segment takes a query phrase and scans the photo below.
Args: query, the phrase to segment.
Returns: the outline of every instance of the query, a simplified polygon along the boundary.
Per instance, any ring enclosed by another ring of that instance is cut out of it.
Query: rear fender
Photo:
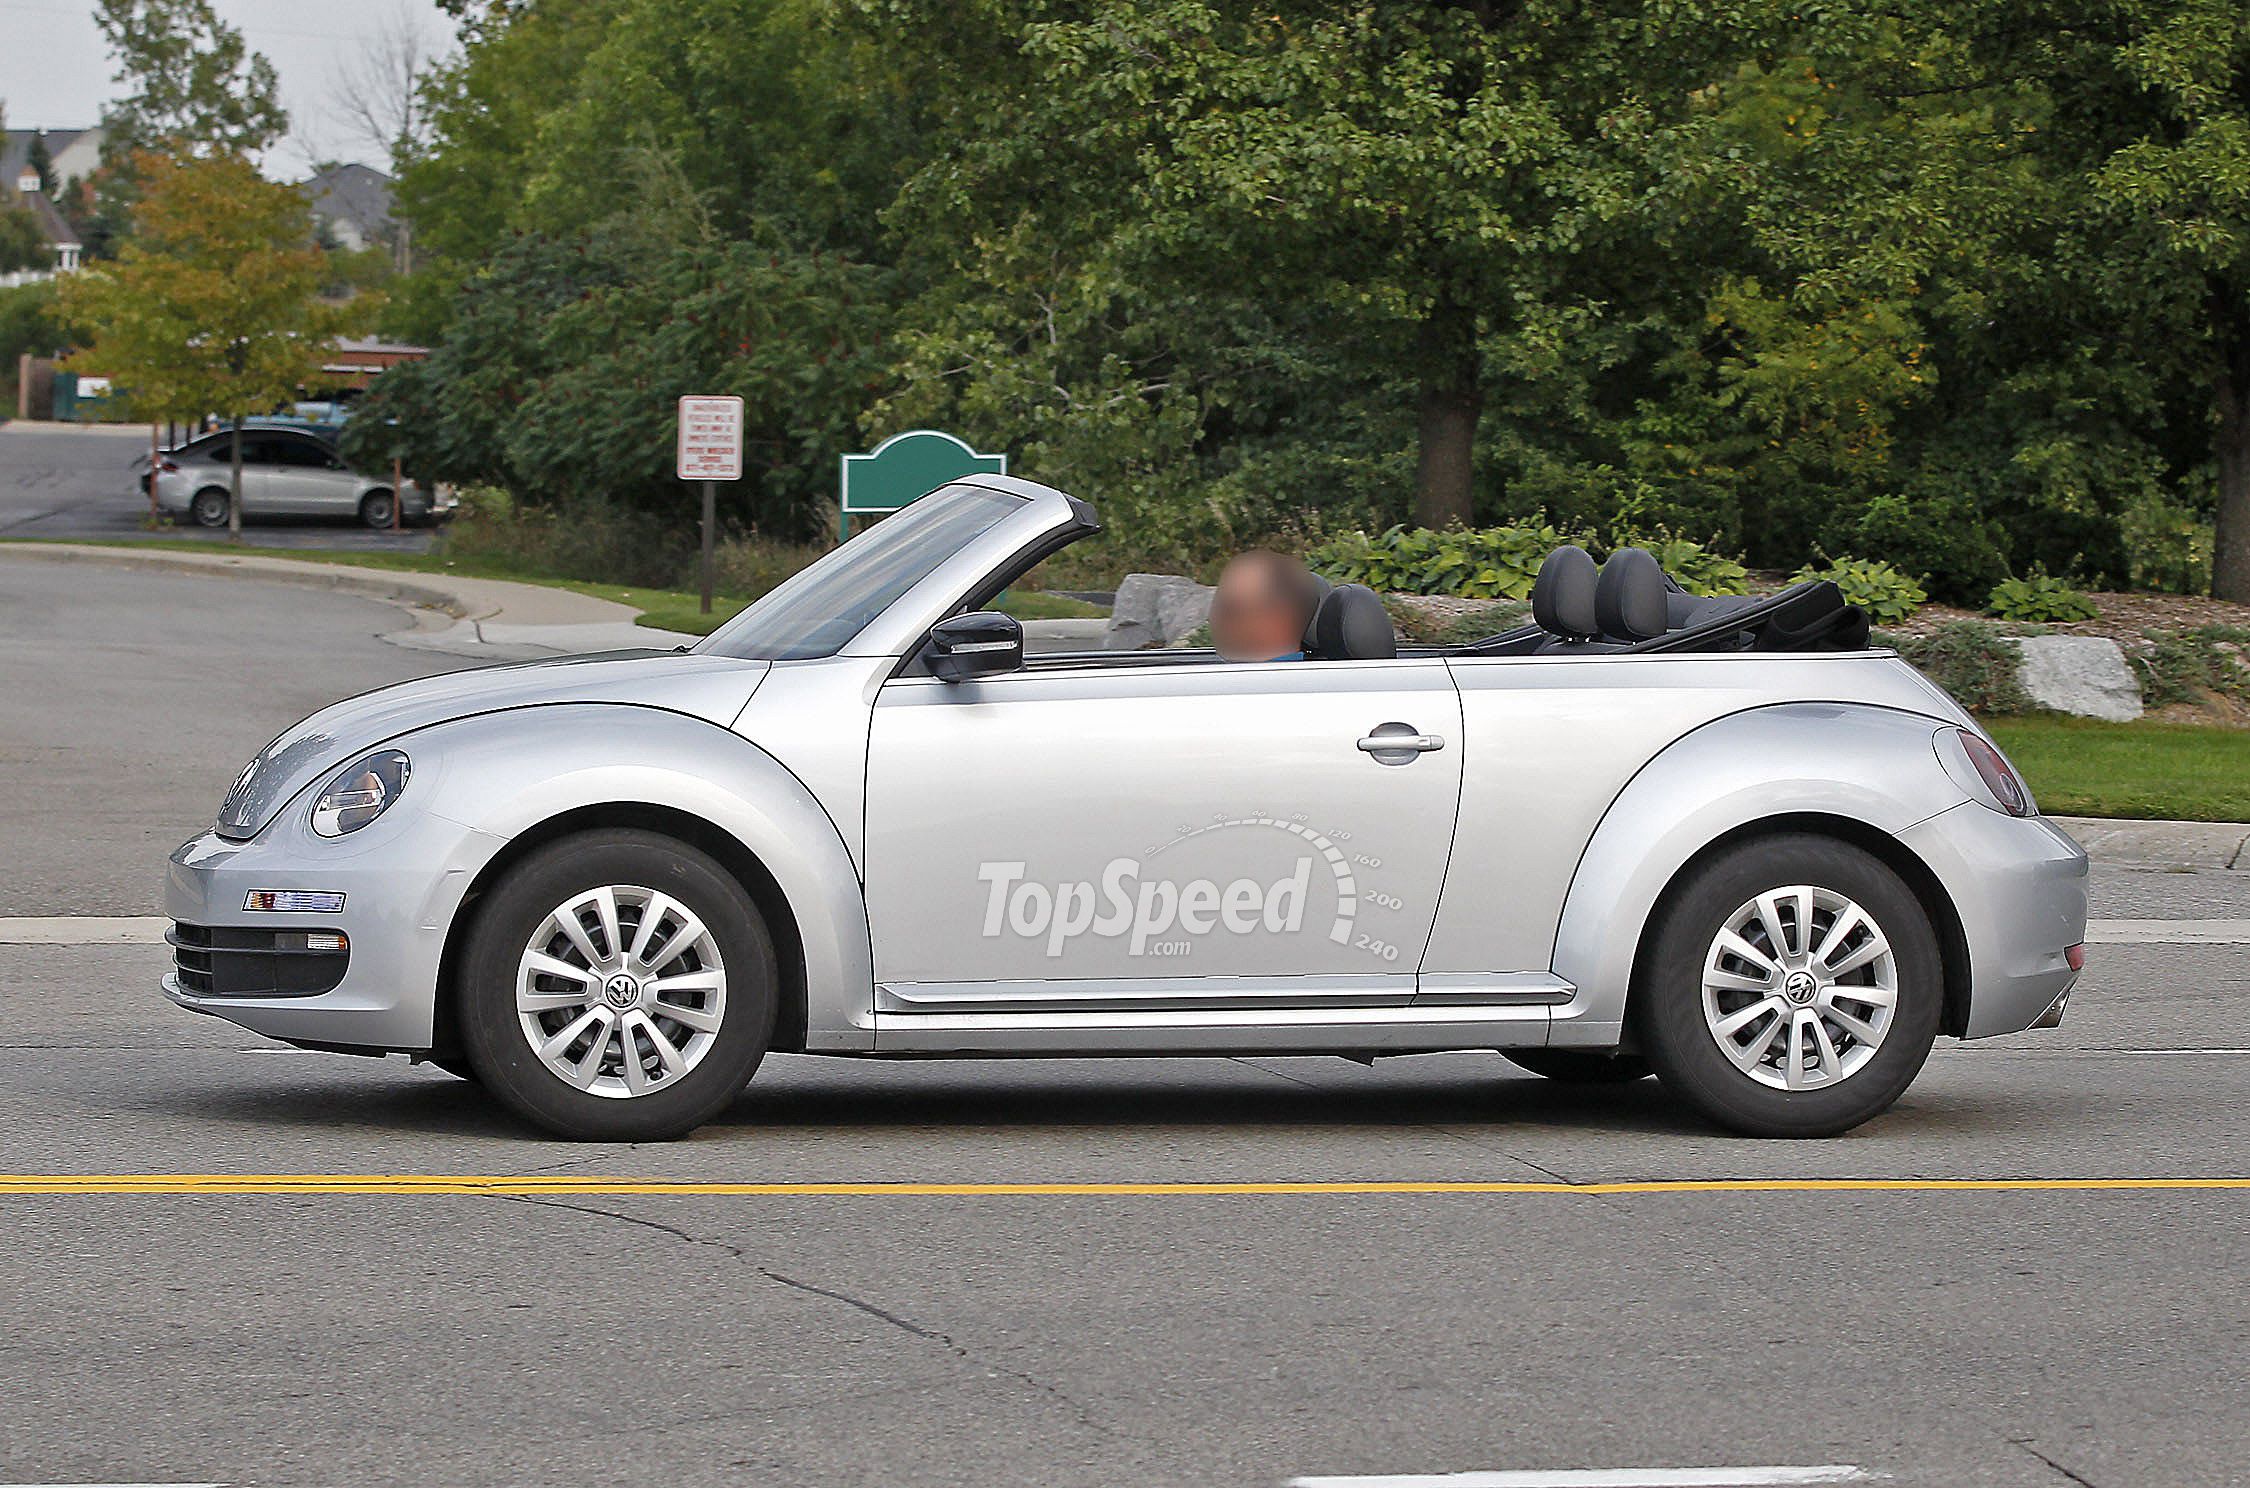
[[[1666,887],[1700,851],[1722,838],[1768,820],[1812,815],[1845,820],[1891,837],[1968,799],[1940,764],[1931,740],[1948,723],[1910,712],[1856,704],[1794,703],[1757,708],[1718,719],[1679,738],[1637,772],[1604,814],[1576,868],[1558,926],[1552,969],[1576,988],[1570,1003],[1554,1009],[1551,1044],[1612,1046],[1620,1039],[1637,951]]]

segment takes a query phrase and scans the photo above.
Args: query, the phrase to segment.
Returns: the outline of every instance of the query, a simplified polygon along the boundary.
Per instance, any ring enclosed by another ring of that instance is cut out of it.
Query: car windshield
[[[791,660],[832,657],[882,612],[967,543],[982,535],[1024,504],[1024,498],[976,486],[956,485],[928,495],[881,521],[785,581],[695,647],[698,652],[746,659]]]

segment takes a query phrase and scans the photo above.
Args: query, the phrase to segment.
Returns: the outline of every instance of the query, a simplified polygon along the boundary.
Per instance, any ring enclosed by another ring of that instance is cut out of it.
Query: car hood
[[[771,663],[672,651],[634,650],[511,664],[436,676],[388,687],[332,704],[285,731],[254,758],[229,789],[215,825],[220,836],[241,840],[257,835],[288,801],[318,777],[357,754],[431,725],[504,710],[558,703],[611,703],[668,709],[726,727],[738,716]]]

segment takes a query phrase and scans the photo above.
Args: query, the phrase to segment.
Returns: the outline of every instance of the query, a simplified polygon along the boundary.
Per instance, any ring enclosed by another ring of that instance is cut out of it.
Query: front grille
[[[166,937],[173,949],[176,975],[181,989],[190,995],[228,997],[304,997],[329,992],[341,982],[348,965],[349,949],[310,950],[306,931],[207,927],[176,922]]]

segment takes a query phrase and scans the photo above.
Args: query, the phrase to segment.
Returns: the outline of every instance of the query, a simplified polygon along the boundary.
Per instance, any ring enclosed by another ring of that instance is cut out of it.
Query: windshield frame
[[[844,656],[901,656],[920,644],[930,626],[1028,547],[1057,547],[1100,528],[1086,504],[1053,489],[1013,477],[978,475],[951,482],[869,528],[788,579],[692,647],[696,653],[780,662],[819,660]],[[972,496],[981,502],[1003,497],[1014,504],[991,522],[958,540],[950,551],[935,555],[902,587],[884,586],[890,597],[847,637],[828,637],[812,648],[763,643],[744,651],[745,632],[773,618],[775,604],[799,604],[809,595],[836,585],[838,595],[849,597],[853,570],[896,551],[897,535],[884,544],[867,541],[911,512],[923,518],[895,531],[911,538],[939,508],[925,503],[948,503]]]

